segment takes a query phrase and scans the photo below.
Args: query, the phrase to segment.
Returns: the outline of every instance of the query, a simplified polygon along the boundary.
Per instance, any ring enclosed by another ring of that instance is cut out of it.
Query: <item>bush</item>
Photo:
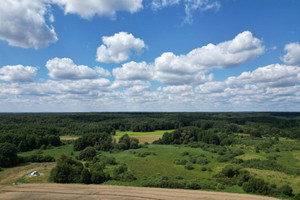
[[[90,171],[86,168],[84,168],[81,173],[80,182],[86,184],[90,184],[91,182],[91,175]]]
[[[226,188],[225,187],[223,184],[219,183],[218,183],[216,187],[218,190],[222,190]]]
[[[98,171],[94,170],[92,172],[91,178],[91,182],[95,184],[100,184],[106,181],[107,179],[108,181],[108,176],[101,170]]]
[[[294,200],[300,200],[300,193],[299,193],[294,196]]]
[[[262,179],[251,177],[247,183],[246,181],[243,185],[243,190],[246,192],[253,193],[268,194],[270,190],[267,183]]]
[[[176,176],[175,179],[180,180],[185,179],[181,176]]]
[[[131,181],[136,180],[136,177],[133,175],[134,174],[128,171],[128,167],[124,164],[121,165],[116,167],[115,167],[113,171],[113,176],[111,177],[115,180],[118,180],[126,182],[130,182]]]
[[[186,188],[189,189],[198,190],[196,189],[201,189],[201,187],[198,183],[194,182],[190,182],[186,184]]]
[[[79,157],[80,160],[90,161],[91,160],[96,156],[97,152],[95,148],[93,147],[89,147],[91,146],[85,148],[85,149],[80,152]]]
[[[202,171],[207,171],[207,168],[206,167],[202,167],[201,170]]]
[[[176,159],[176,161],[175,159],[173,163],[177,165],[185,165],[189,162],[188,161],[183,159],[183,160]]]
[[[279,188],[279,191],[283,194],[287,196],[293,196],[293,189],[288,185],[287,184],[283,185],[283,186]]]
[[[80,182],[80,179],[83,168],[83,166],[81,162],[74,161],[71,157],[65,155],[61,155],[61,156],[57,161],[56,167],[54,167],[51,171],[50,176],[50,180],[55,182],[58,183],[76,183]]]
[[[128,134],[127,134],[123,135],[123,136],[119,138],[118,149],[123,150],[131,149],[135,149],[139,148],[139,140],[137,138],[129,137]]]
[[[183,167],[188,170],[193,170],[195,168],[189,163],[188,163]]]
[[[181,156],[185,156],[189,155],[189,152],[185,151],[180,154]]]
[[[44,155],[36,153],[36,154],[31,155],[27,157],[23,157],[23,161],[26,162],[55,162],[55,158],[49,155]]]

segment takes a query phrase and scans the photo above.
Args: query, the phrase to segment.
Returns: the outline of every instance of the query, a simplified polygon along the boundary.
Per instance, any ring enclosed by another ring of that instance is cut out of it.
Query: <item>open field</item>
[[[29,164],[25,164],[15,167],[9,168],[4,171],[0,172],[0,185],[4,185],[16,183],[32,183],[30,182],[37,183],[46,183],[48,179],[50,172],[50,171],[55,165],[55,163],[33,163]],[[40,176],[38,176],[30,177],[26,175],[29,173],[36,170],[40,173]]]
[[[128,134],[128,135],[133,137],[136,136],[161,136],[166,132],[171,132],[174,130],[158,130],[150,132],[141,132],[125,131],[118,131],[117,129],[116,134],[116,136],[122,136],[126,134]]]
[[[144,144],[145,142],[152,143],[152,142],[157,140],[161,138],[163,136],[157,135],[148,135],[144,136],[130,136],[138,139],[140,144]],[[114,138],[118,141],[121,136],[114,136]]]
[[[75,199],[80,200],[92,199],[119,200],[139,200],[143,199],[164,200],[176,200],[187,199],[191,200],[195,199],[202,200],[218,200],[222,199],[231,200],[238,200],[242,199],[253,200],[275,200],[275,198],[265,197],[254,195],[225,193],[201,191],[197,191],[173,189],[144,188],[140,187],[109,186],[105,185],[89,185],[63,184],[20,184],[22,185],[6,186],[0,186],[0,200],[12,200],[27,199],[36,200],[40,199],[47,200],[56,200],[58,199],[71,200]]]
[[[156,140],[160,139],[165,132],[171,132],[174,130],[156,130],[158,131],[148,132],[142,132],[124,131],[116,131],[116,135],[113,137],[116,138],[118,140],[120,137],[126,134],[127,134],[131,137],[134,137],[138,139],[141,144],[145,143],[146,142],[151,143]]]
[[[72,136],[67,135],[63,136],[60,136],[60,140],[63,141],[73,141],[79,138],[79,136]]]

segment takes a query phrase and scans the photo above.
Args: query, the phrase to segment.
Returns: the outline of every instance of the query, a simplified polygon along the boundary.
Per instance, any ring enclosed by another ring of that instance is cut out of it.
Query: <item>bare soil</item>
[[[219,192],[197,191],[190,190],[170,189],[153,188],[133,187],[118,186],[98,185],[89,185],[67,184],[48,184],[32,184],[10,185],[0,185],[0,200],[17,200],[21,199],[40,200],[38,199],[47,200],[94,200],[98,199],[105,200],[139,200],[143,199],[158,200],[181,200],[185,199],[192,200],[268,200],[275,200],[275,198],[244,194],[224,193]]]

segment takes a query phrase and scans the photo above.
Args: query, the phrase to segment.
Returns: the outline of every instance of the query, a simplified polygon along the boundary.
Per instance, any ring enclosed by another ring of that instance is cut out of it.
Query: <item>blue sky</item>
[[[64,112],[115,111],[300,111],[300,1],[295,0],[124,0],[3,0],[0,6],[0,112]]]

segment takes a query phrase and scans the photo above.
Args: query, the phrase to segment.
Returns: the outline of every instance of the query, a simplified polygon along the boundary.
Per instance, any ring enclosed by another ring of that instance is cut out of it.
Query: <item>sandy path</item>
[[[270,200],[275,200],[275,198],[264,197],[260,196],[243,194],[223,193],[218,192],[196,191],[190,190],[168,189],[153,188],[133,187],[116,186],[98,185],[88,185],[66,184],[24,184],[20,185],[0,186],[0,200],[14,200],[21,199],[40,200],[38,199],[47,200],[94,200],[98,199],[105,200],[139,200],[143,199],[162,200],[180,200],[185,199],[192,200],[196,199],[201,200]]]

